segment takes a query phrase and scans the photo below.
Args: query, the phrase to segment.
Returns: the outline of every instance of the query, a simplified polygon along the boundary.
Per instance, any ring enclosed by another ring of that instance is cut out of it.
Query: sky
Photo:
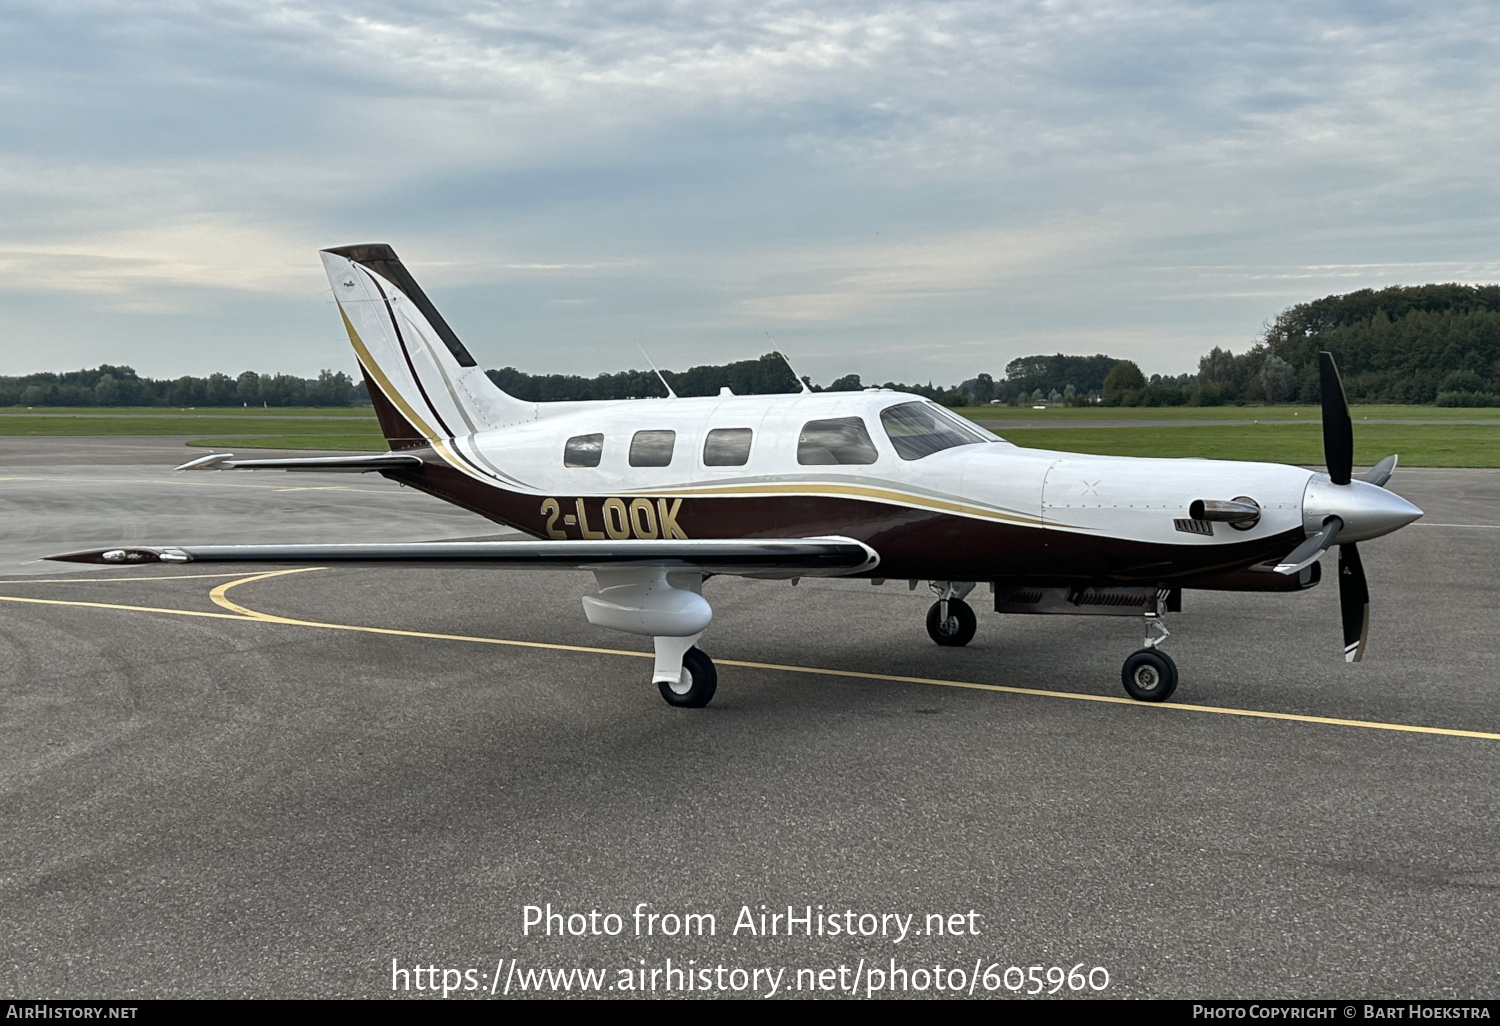
[[[1500,151],[1500,8],[1492,4],[1345,2],[787,2],[317,2],[150,0],[42,3],[10,0],[0,21],[0,374],[126,363],[145,375],[356,370],[315,251],[353,242],[390,242],[483,366],[586,375],[644,365],[637,344],[668,369],[751,358],[778,348],[817,383],[852,372],[869,381],[954,383],[1031,353],[1103,353],[1135,360],[1147,374],[1189,372],[1213,345],[1243,351],[1284,307],[1323,295],[1391,284],[1500,281],[1496,156]]]

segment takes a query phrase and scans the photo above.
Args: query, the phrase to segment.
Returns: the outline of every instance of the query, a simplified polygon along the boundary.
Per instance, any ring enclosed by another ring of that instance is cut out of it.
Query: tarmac
[[[590,627],[579,608],[592,575],[499,569],[103,568],[26,561],[48,553],[114,543],[406,540],[505,537],[495,524],[372,476],[169,472],[196,452],[159,438],[5,438],[0,473],[0,994],[13,998],[426,997],[579,996],[802,996],[1023,996],[1034,986],[1069,997],[1246,998],[1494,998],[1500,961],[1500,663],[1495,576],[1500,547],[1500,471],[1399,469],[1390,486],[1427,510],[1423,521],[1360,547],[1372,591],[1369,653],[1360,665],[1343,663],[1335,577],[1292,596],[1189,592],[1166,645],[1183,673],[1174,701],[1157,706],[1125,700],[1118,671],[1144,632],[1124,617],[997,617],[975,591],[979,635],[963,650],[933,646],[922,623],[933,596],[903,583],[708,581],[715,618],[701,645],[718,662],[719,693],[706,710],[671,709],[650,682],[649,641]]]

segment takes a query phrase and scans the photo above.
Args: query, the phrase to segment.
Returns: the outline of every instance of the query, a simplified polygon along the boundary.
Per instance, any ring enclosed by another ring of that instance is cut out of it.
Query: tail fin
[[[444,439],[460,438],[485,430],[534,419],[537,406],[511,397],[492,384],[388,244],[367,244],[323,250],[321,255],[350,340],[356,352],[383,432],[393,449],[408,448]]]

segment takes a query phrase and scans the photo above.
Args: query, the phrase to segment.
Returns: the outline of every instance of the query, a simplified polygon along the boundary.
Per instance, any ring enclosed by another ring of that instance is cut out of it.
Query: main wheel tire
[[[929,635],[936,644],[947,647],[960,647],[968,644],[974,638],[977,628],[977,618],[972,608],[961,599],[949,599],[948,604],[948,619],[946,623],[940,622],[942,602],[934,603],[927,615],[926,624]]]
[[[671,705],[686,708],[700,708],[709,704],[716,691],[717,677],[716,669],[711,659],[696,646],[685,653],[680,681],[676,683],[665,681],[659,682],[659,689],[664,699]]]
[[[1122,680],[1125,690],[1134,699],[1150,702],[1160,702],[1170,698],[1178,683],[1178,672],[1175,662],[1165,653],[1155,649],[1141,649],[1131,654],[1124,663],[1122,670]]]

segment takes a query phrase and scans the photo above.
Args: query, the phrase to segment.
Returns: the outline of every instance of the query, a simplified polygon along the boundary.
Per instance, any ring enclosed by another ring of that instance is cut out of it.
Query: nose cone
[[[1422,510],[1388,489],[1364,481],[1354,480],[1346,485],[1334,485],[1326,475],[1316,474],[1309,479],[1303,498],[1304,528],[1310,535],[1321,529],[1328,516],[1338,516],[1344,524],[1337,537],[1339,543],[1357,542],[1382,536],[1391,533],[1423,516]]]

